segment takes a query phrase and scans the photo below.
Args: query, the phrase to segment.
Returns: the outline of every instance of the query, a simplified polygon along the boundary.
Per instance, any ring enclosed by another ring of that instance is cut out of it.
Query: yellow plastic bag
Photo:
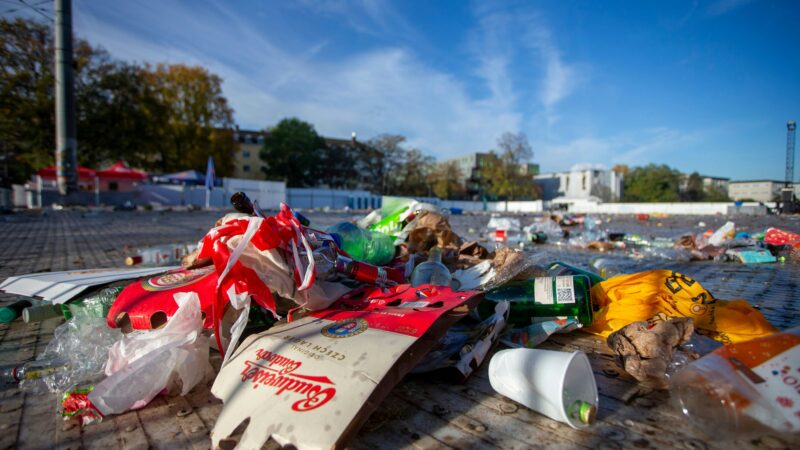
[[[636,274],[617,276],[595,285],[590,292],[594,305],[601,309],[594,314],[593,324],[583,330],[605,337],[633,322],[647,320],[654,316],[661,314],[671,317],[691,317],[697,331],[725,344],[741,342],[775,333],[777,329],[768,322],[763,315],[744,300],[735,300],[729,301],[716,299],[696,281],[687,276],[668,270],[655,270]]]

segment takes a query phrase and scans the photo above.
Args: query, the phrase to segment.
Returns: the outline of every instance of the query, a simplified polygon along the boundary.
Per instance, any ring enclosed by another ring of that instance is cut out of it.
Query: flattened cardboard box
[[[271,435],[280,445],[294,444],[299,450],[339,448],[353,435],[386,395],[420,360],[438,341],[450,326],[467,314],[469,305],[475,305],[483,296],[478,292],[455,292],[443,287],[413,287],[403,285],[387,290],[365,288],[352,292],[326,309],[246,339],[222,369],[212,388],[212,393],[226,403],[211,434],[214,448],[248,417],[250,421],[237,449],[259,449]]]

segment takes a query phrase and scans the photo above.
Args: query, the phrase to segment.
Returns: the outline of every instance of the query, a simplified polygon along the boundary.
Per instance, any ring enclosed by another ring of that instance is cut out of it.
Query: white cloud
[[[269,34],[258,29],[220,4],[210,4],[203,7],[167,2],[146,5],[131,4],[124,10],[119,6],[83,2],[76,4],[76,33],[105,47],[117,58],[153,63],[164,62],[203,65],[224,79],[224,93],[235,110],[237,123],[246,128],[259,128],[276,123],[283,117],[297,116],[314,124],[320,133],[329,136],[349,136],[352,131],[365,138],[384,132],[405,134],[409,142],[441,158],[492,148],[501,132],[519,129],[521,117],[508,99],[513,96],[510,82],[499,80],[488,99],[470,96],[464,83],[451,74],[431,68],[409,50],[398,47],[382,47],[333,60],[318,57],[326,42],[310,42],[302,52],[291,51],[280,48]]]
[[[547,29],[541,26],[534,26],[529,33],[527,41],[529,46],[537,51],[545,68],[545,75],[540,92],[540,99],[545,108],[551,109],[559,102],[574,92],[580,82],[576,65],[566,63],[562,58],[559,50],[555,45],[551,36]]]

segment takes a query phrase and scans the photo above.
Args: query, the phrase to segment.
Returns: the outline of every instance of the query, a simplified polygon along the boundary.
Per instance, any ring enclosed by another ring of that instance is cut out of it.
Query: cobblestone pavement
[[[658,408],[637,409],[629,391],[633,385],[614,374],[613,359],[597,356],[601,350],[589,350],[608,410],[602,418],[603,428],[595,427],[591,433],[574,434],[572,430],[528,413],[514,418],[517,428],[504,420],[486,430],[484,424],[496,420],[494,409],[500,400],[488,386],[484,369],[464,388],[414,381],[401,384],[359,435],[357,447],[439,446],[516,447],[534,442],[566,448],[627,447],[639,447],[650,440],[653,447],[664,448],[676,445],[707,445],[697,439],[665,432],[657,422],[675,419],[662,409],[663,396],[644,399],[659,404]],[[0,280],[12,275],[61,270],[123,266],[123,247],[197,241],[213,224],[221,212],[113,212],[45,211],[0,216]],[[197,388],[186,398],[158,399],[139,412],[122,415],[85,430],[63,423],[55,414],[57,399],[51,395],[29,396],[14,389],[0,389],[0,448],[208,448],[208,432],[222,406],[204,389]],[[800,325],[798,310],[800,267],[788,264],[749,266],[733,263],[675,263],[667,261],[634,261],[616,253],[612,257],[628,270],[670,268],[694,277],[719,298],[745,298],[759,307],[773,324],[782,329]],[[53,320],[35,324],[0,324],[0,364],[25,362],[43,351],[59,321]],[[699,230],[697,223],[703,220],[709,228],[725,223],[723,217],[658,219],[643,224],[627,217],[613,218],[605,227],[671,237],[687,230]],[[456,232],[470,238],[477,238],[489,217],[464,215],[450,218]],[[800,221],[793,218],[745,218],[740,222],[755,232],[774,225],[798,233]],[[568,251],[546,246],[532,250],[545,251],[557,259],[584,265],[596,252]],[[788,445],[779,437],[765,437],[743,444],[737,440],[735,446],[780,448]],[[310,220],[321,228],[354,215],[309,213]],[[571,337],[557,339],[557,345],[596,346],[584,336],[571,343]],[[528,429],[545,430],[550,435],[529,437]],[[14,300],[13,296],[1,294],[0,304]],[[477,425],[466,423],[473,419],[483,421]],[[443,404],[448,414],[441,414]],[[708,447],[726,448],[721,444]],[[392,423],[397,429],[389,432]]]

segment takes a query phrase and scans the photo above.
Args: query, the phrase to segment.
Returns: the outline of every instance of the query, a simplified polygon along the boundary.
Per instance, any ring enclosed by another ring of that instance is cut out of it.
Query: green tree
[[[414,148],[405,151],[403,157],[398,178],[396,179],[397,187],[397,194],[409,196],[424,196],[433,194],[432,187],[428,181],[435,160],[434,158],[423,154],[420,150]]]
[[[442,199],[456,199],[463,198],[466,193],[466,187],[463,181],[463,174],[456,161],[451,161],[435,165],[429,177],[428,183],[432,186],[432,190],[435,195]]]
[[[683,201],[696,202],[703,200],[703,181],[701,177],[698,172],[693,172],[688,176],[685,189],[683,195]]]
[[[199,67],[173,66],[143,67],[115,61],[105,52],[77,38],[74,43],[75,89],[79,164],[97,167],[121,159],[137,167],[164,172],[193,168],[204,171],[208,155],[214,156],[218,175],[225,176],[232,168],[232,155],[235,144],[232,138],[232,112],[222,94],[220,78]],[[35,171],[54,163],[55,127],[53,36],[47,25],[33,21],[0,19],[0,175],[3,184],[26,181]]]
[[[726,191],[721,190],[713,187],[710,187],[703,192],[702,200],[708,202],[727,202],[731,201]]]
[[[492,151],[487,159],[487,166],[481,169],[481,181],[489,195],[509,200],[522,199],[533,199],[538,198],[538,190],[533,180],[533,175],[527,171],[527,164],[534,154],[524,133],[515,133],[506,132],[497,140],[498,152]]]
[[[97,167],[116,160],[124,160],[132,166],[154,171],[170,170],[176,167],[163,165],[155,156],[162,146],[170,145],[163,141],[163,129],[168,120],[169,109],[160,100],[144,69],[130,64],[108,63],[93,69],[93,76],[84,82],[77,100],[78,112],[79,160],[82,165]]]
[[[344,143],[332,142],[327,142],[324,148],[319,151],[318,155],[318,159],[315,163],[319,169],[319,175],[317,184],[325,185],[331,188],[353,189],[357,187],[361,179],[360,172],[362,168],[361,158],[363,153],[362,148],[352,141]]]
[[[164,169],[170,171],[188,167],[198,170],[205,171],[208,155],[214,157],[216,174],[223,177],[233,171],[233,154],[236,145],[233,139],[233,112],[222,93],[222,79],[199,66],[169,65],[162,64],[153,69],[147,65],[144,69],[145,77],[162,106],[166,109],[166,120],[161,123],[157,134],[161,137],[158,147],[158,162]]]
[[[400,175],[406,151],[404,145],[406,139],[403,135],[382,134],[372,138],[367,141],[367,146],[372,150],[366,170],[371,175],[374,182],[372,191],[385,195],[390,195],[398,192],[400,185]]]
[[[12,182],[21,182],[27,179],[35,170],[53,164],[55,139],[53,88],[54,84],[52,35],[48,27],[39,23],[19,18],[13,21],[6,19],[0,20],[0,153],[3,158],[3,184],[7,185]]]
[[[265,139],[260,155],[265,165],[263,169],[267,178],[272,179],[285,180],[288,187],[309,187],[317,185],[319,180],[320,168],[318,153],[325,149],[325,141],[316,132],[313,125],[296,118],[287,118],[280,121],[274,128],[270,129]]]
[[[665,165],[659,165],[651,164],[644,167],[636,167],[630,170],[624,181],[624,189],[623,200],[627,202],[675,202],[680,200],[679,192],[680,172]]]

